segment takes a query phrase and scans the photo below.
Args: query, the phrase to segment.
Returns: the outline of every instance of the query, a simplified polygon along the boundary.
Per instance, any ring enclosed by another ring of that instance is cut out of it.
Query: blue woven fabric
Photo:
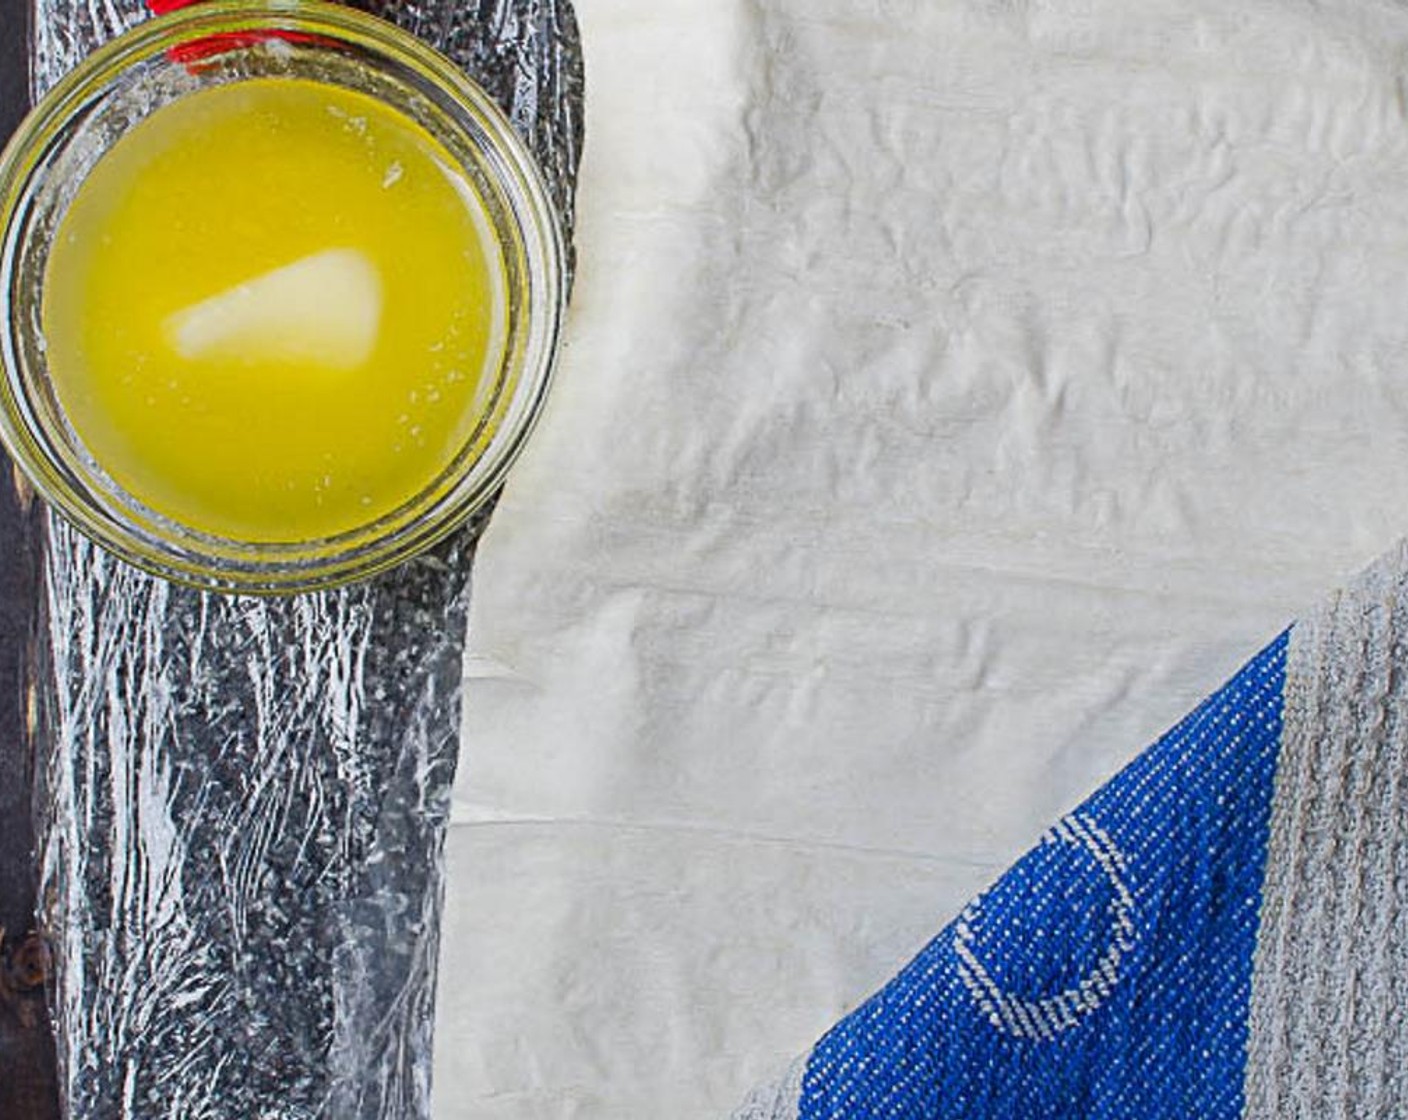
[[[920,953],[891,983],[821,1039],[808,1059],[800,1102],[801,1120],[978,1118],[1109,1118],[1231,1120],[1241,1114],[1251,974],[1281,718],[1287,639],[1284,634],[1219,691],[1062,822]]]

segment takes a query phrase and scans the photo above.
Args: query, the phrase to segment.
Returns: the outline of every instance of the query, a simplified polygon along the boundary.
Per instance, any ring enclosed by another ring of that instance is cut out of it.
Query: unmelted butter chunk
[[[382,308],[382,283],[374,263],[359,250],[343,248],[313,254],[234,286],[173,314],[165,322],[165,334],[173,349],[184,359],[229,361],[250,363],[283,362],[320,366],[335,371],[356,369],[369,359],[376,345]]]

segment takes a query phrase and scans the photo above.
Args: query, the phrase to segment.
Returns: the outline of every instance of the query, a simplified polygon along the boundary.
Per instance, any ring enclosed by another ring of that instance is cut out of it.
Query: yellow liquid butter
[[[62,221],[47,264],[42,315],[49,371],[60,403],[79,438],[112,479],[150,509],[195,529],[245,542],[304,541],[350,530],[396,509],[436,481],[477,429],[502,355],[506,298],[503,259],[478,196],[433,137],[410,119],[365,95],[301,79],[265,79],[215,87],[183,97],[148,116],[97,162]]]

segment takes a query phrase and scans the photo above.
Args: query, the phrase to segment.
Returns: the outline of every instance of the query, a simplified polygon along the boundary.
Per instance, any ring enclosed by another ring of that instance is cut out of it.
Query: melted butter
[[[189,95],[155,112],[114,145],[84,181],[60,227],[46,273],[43,322],[54,388],[78,436],[112,478],[147,507],[193,528],[243,541],[297,541],[336,534],[393,511],[439,478],[480,424],[482,403],[502,357],[505,286],[502,258],[478,197],[431,136],[409,119],[362,94],[303,80],[267,79],[217,87]]]

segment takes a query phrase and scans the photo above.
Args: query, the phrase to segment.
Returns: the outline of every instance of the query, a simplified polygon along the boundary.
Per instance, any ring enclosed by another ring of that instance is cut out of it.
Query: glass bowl
[[[552,375],[565,302],[566,282],[560,223],[529,152],[492,100],[445,58],[388,23],[351,9],[310,0],[252,3],[245,0],[213,0],[143,23],[102,48],[61,81],[30,114],[0,158],[0,365],[0,438],[37,493],[77,528],[122,558],[159,576],[209,590],[281,594],[340,585],[383,571],[440,540],[496,492],[541,410]],[[149,507],[115,481],[79,438],[63,408],[46,364],[42,317],[46,264],[60,223],[88,171],[137,123],[171,101],[211,86],[271,77],[310,79],[370,95],[426,129],[480,196],[500,250],[506,292],[501,350],[485,378],[472,433],[432,482],[391,512],[332,536],[293,540],[238,540],[182,524]]]

